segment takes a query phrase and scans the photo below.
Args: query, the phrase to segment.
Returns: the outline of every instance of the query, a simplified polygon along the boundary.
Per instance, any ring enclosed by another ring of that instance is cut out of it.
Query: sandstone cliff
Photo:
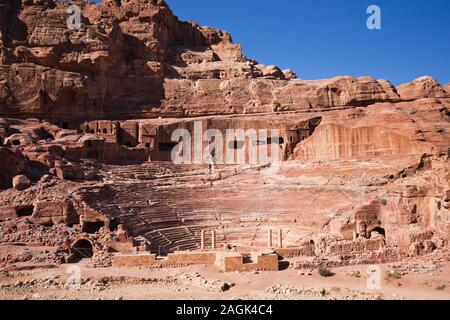
[[[441,98],[446,96],[447,94],[443,87],[434,79],[428,76],[424,76],[417,79],[410,83],[401,85],[397,87],[397,91],[400,96],[403,100],[414,100],[422,98]]]
[[[436,99],[421,99],[413,102],[389,103],[379,103],[363,108],[352,109],[324,115],[322,122],[311,137],[298,145],[295,152],[295,158],[304,160],[323,161],[350,159],[362,159],[406,155],[439,154],[448,154],[450,138],[450,121],[448,106]]]
[[[255,113],[312,109],[323,109],[354,105],[365,105],[382,101],[396,101],[400,99],[395,89],[388,81],[365,78],[340,77],[332,79],[309,81],[299,80],[291,70],[281,70],[275,66],[265,66],[244,57],[240,46],[233,43],[230,35],[223,31],[200,26],[194,23],[178,21],[164,1],[125,0],[121,1],[104,0],[99,4],[84,4],[80,29],[69,30],[67,26],[67,5],[51,0],[0,0],[0,116],[34,117],[73,121],[103,118],[144,118],[173,116],[177,117],[203,115]]]
[[[445,90],[448,96],[450,96],[450,82],[448,85],[447,83],[444,87],[444,91]]]

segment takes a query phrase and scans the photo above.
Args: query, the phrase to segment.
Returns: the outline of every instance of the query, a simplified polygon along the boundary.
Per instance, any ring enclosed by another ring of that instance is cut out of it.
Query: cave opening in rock
[[[91,222],[84,221],[83,224],[82,231],[86,233],[93,234],[97,232],[103,227],[105,226],[105,223],[103,221],[99,221]]]
[[[19,146],[20,144],[20,140],[12,140],[12,144],[15,146]]]
[[[92,244],[89,240],[83,239],[81,239],[77,241],[72,245],[72,250],[74,261],[79,261],[86,258],[89,259],[93,257],[93,253],[94,253]]]
[[[96,151],[88,151],[87,154],[87,158],[90,159],[98,159],[99,157],[99,153]]]
[[[114,218],[112,219],[111,219],[109,227],[110,231],[117,231],[118,227],[121,223],[120,220]]]
[[[164,152],[172,152],[172,151],[177,145],[177,143],[160,143],[159,146],[159,151]]]
[[[34,210],[34,206],[32,205],[28,205],[24,206],[21,206],[16,209],[16,213],[17,217],[23,217],[32,216]]]
[[[377,233],[382,236],[385,237],[386,235],[385,229],[381,228],[382,227],[379,227],[375,228],[371,231]]]
[[[65,121],[63,121],[62,124],[62,129],[69,129],[69,123]]]

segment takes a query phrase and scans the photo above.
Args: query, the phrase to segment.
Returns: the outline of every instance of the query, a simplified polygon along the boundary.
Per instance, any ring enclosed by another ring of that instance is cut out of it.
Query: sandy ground
[[[367,285],[369,275],[367,272],[368,266],[356,266],[333,269],[334,276],[327,278],[321,277],[316,270],[301,271],[290,269],[278,272],[248,273],[244,274],[232,273],[217,273],[212,266],[200,266],[161,270],[150,270],[142,268],[122,268],[88,269],[83,261],[79,266],[81,283],[79,288],[67,288],[67,281],[77,276],[77,269],[66,265],[58,268],[0,272],[0,299],[14,299],[45,300],[49,299],[80,300],[129,300],[234,300],[238,299],[249,300],[302,300],[321,299],[332,300],[336,299],[353,300],[400,300],[404,299],[425,300],[443,300],[450,299],[450,262],[434,271],[408,273],[394,272],[393,265],[381,266],[380,289],[369,289]]]

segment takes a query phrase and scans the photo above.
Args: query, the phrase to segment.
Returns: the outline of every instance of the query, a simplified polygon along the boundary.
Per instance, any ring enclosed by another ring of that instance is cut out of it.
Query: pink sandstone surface
[[[301,269],[399,261],[448,251],[450,227],[450,88],[427,76],[395,88],[389,81],[345,76],[319,80],[302,80],[294,72],[260,64],[245,57],[228,32],[179,21],[163,0],[105,0],[98,4],[82,4],[82,29],[70,31],[66,24],[66,4],[49,0],[0,1],[0,227],[0,244],[9,250],[7,254],[0,250],[0,266],[17,268],[30,264],[49,263],[57,265],[88,257],[92,267],[110,267],[114,262],[128,266],[160,256],[169,256],[162,262],[162,267],[175,267],[174,252],[191,252],[216,251],[225,256],[240,253],[242,259],[253,260],[250,252],[270,249],[282,259],[292,259],[290,267]],[[265,175],[261,166],[241,165],[176,165],[170,161],[170,134],[177,128],[193,129],[195,120],[223,132],[227,129],[281,129],[282,165],[275,175]],[[17,244],[55,248],[50,254],[35,253],[24,257]],[[283,233],[282,245],[274,239],[272,247],[268,245],[268,233]],[[253,261],[238,268],[251,270]],[[213,246],[202,249],[204,241]],[[132,256],[129,261],[118,253]]]

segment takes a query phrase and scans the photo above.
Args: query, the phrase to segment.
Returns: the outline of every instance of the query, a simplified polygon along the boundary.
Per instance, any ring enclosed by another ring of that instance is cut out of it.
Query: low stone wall
[[[221,272],[241,272],[243,268],[244,258],[241,254],[233,252],[222,252],[224,253],[219,253],[216,258],[215,265],[217,270]]]
[[[297,261],[293,265],[294,269],[314,269],[323,267],[332,268],[342,267],[356,265],[382,264],[399,261],[404,257],[401,252],[400,248],[386,248],[374,252],[356,253],[344,257],[338,255],[324,259],[319,257],[317,258],[313,258]]]
[[[113,267],[136,267],[143,266],[153,268],[170,268],[194,265],[200,264],[213,265],[216,259],[216,252],[178,252],[170,254],[166,259],[157,260],[155,254],[119,254],[114,256],[113,261]]]
[[[215,265],[217,270],[223,272],[241,272],[264,271],[279,271],[278,255],[274,253],[269,253],[253,252],[251,255],[252,263],[244,263],[244,256],[236,252],[212,252],[178,252],[171,254],[165,259],[157,260],[155,254],[118,254],[113,257],[113,267],[137,267],[160,268],[170,268],[201,264],[210,265]]]
[[[133,246],[133,241],[131,240],[132,241],[120,242],[116,241],[112,241],[108,243],[109,250],[115,252],[119,252],[123,254],[128,254],[137,253],[137,248]]]
[[[384,239],[367,240],[363,240],[349,241],[344,241],[338,242],[334,244],[330,244],[326,250],[328,254],[332,255],[336,254],[338,255],[355,253],[356,252],[370,252],[379,250],[387,246]]]
[[[313,245],[309,245],[311,246],[307,246],[295,248],[278,248],[274,250],[276,254],[285,259],[293,258],[298,257],[311,257],[315,256],[315,246]]]
[[[274,253],[265,253],[255,252],[251,254],[253,263],[244,263],[244,257],[240,253],[228,252],[218,252],[215,264],[217,271],[222,272],[242,272],[265,271],[278,271],[279,269],[278,255]]]
[[[113,261],[112,263],[113,267],[133,267],[148,266],[152,266],[156,264],[157,263],[156,259],[156,255],[152,254],[133,254],[129,255],[116,255],[113,257]]]
[[[256,271],[279,271],[279,266],[278,255],[273,253],[269,254],[264,254],[253,253],[252,256],[252,260],[257,262],[252,263],[248,263],[243,265],[243,271],[251,272]]]
[[[216,257],[216,252],[177,252],[168,255],[168,259],[167,264],[175,266],[189,265],[200,264],[206,264],[211,265],[215,263]]]

